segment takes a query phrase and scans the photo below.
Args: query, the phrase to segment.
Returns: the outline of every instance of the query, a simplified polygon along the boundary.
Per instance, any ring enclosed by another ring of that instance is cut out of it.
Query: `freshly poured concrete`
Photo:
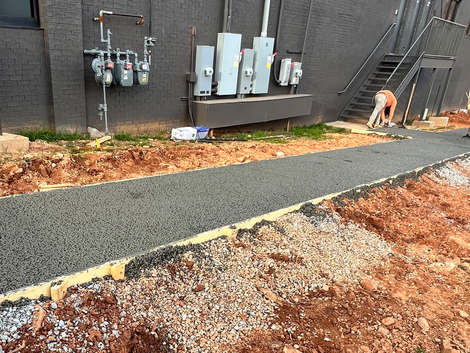
[[[80,271],[105,262],[146,251],[155,247],[319,197],[432,164],[470,151],[470,139],[463,139],[466,130],[437,133],[392,129],[383,129],[382,131],[412,135],[413,139],[360,147],[203,170],[69,189],[4,198],[0,198],[0,293],[49,280],[58,276]]]

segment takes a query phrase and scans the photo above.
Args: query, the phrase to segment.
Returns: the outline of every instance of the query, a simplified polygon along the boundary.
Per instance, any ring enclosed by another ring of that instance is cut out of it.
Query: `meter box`
[[[133,85],[133,67],[132,63],[124,61],[118,61],[115,66],[113,74],[114,78],[114,83],[121,86],[125,87],[129,87]]]
[[[92,62],[92,68],[95,73],[95,82],[100,85],[104,84],[107,88],[112,84],[113,80],[113,75],[114,63],[109,59],[103,62],[100,58],[95,58]]]
[[[302,76],[303,73],[301,68],[302,64],[303,63],[298,62],[294,62],[291,64],[290,83],[292,85],[298,85]]]
[[[273,62],[273,54],[274,38],[259,37],[255,37],[253,41],[253,48],[255,52],[254,61],[254,68],[252,91],[253,94],[263,94],[268,93],[269,84],[270,78],[271,67]]]
[[[195,66],[196,80],[194,84],[194,96],[211,96],[213,69],[213,63],[215,47],[211,46],[196,46],[196,55]]]
[[[139,62],[135,64],[134,65],[134,83],[141,85],[148,85],[149,74],[150,68],[149,64],[145,62]]]
[[[242,34],[224,33],[219,33],[218,35],[216,59],[215,74],[215,81],[218,83],[216,95],[234,95],[237,91],[237,84],[239,69],[239,65],[241,58],[241,52],[240,54]]]
[[[253,49],[244,49],[241,54],[241,60],[239,70],[237,88],[237,94],[249,94],[251,91],[252,79],[253,73],[254,51]]]
[[[280,72],[279,76],[280,86],[288,86],[290,77],[292,60],[291,58],[286,58],[281,61]]]

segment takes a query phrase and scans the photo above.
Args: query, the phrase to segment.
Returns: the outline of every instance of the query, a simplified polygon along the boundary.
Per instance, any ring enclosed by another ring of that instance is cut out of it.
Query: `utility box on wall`
[[[242,52],[242,60],[241,58],[239,73],[237,87],[237,94],[249,94],[251,91],[253,71],[254,55],[254,49],[244,49]]]
[[[194,96],[210,96],[212,87],[213,66],[214,50],[214,46],[196,46],[196,58],[195,65],[196,81],[194,85]]]
[[[237,88],[237,82],[239,70],[241,41],[242,37],[242,34],[224,33],[220,33],[218,34],[215,76],[215,80],[218,84],[217,89],[217,95],[232,95],[236,94]]]
[[[268,93],[269,82],[270,78],[271,66],[273,62],[273,54],[274,38],[259,37],[255,37],[253,41],[253,48],[255,52],[254,61],[254,68],[252,91],[253,94],[263,94]]]

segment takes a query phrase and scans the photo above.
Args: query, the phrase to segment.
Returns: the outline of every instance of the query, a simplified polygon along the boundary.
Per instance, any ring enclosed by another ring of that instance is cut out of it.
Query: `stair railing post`
[[[425,103],[421,110],[420,121],[423,121],[424,119],[424,114],[429,103],[430,98],[434,84],[437,72],[437,70],[438,69],[434,68],[432,74],[431,81],[428,90],[427,98]]]
[[[408,118],[408,117],[412,102],[416,86],[418,82],[420,74],[422,69],[419,69],[417,73],[416,72],[415,80],[414,80],[412,88],[411,93],[408,100],[407,109],[406,109],[401,123],[403,128],[405,128],[406,121]]]
[[[448,71],[445,84],[444,87],[443,93],[438,105],[437,112],[437,116],[440,116],[441,111],[444,100],[447,93],[450,82],[452,72],[453,68],[450,68]]]

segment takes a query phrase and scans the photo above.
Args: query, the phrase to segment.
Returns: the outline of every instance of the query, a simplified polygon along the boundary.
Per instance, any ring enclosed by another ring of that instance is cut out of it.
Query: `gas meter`
[[[109,59],[103,62],[100,58],[95,58],[92,62],[92,69],[94,70],[95,74],[95,82],[100,85],[105,84],[108,88],[111,84],[113,80],[113,76],[112,71],[114,67],[114,63],[110,60]]]
[[[136,64],[134,64],[134,82],[140,85],[147,85],[148,83],[149,74],[150,68],[148,63],[144,62],[139,62]]]
[[[132,63],[125,61],[121,61],[119,60],[116,64],[114,70],[114,74],[113,72],[115,83],[116,85],[120,85],[124,87],[129,87],[133,85],[133,67]]]

